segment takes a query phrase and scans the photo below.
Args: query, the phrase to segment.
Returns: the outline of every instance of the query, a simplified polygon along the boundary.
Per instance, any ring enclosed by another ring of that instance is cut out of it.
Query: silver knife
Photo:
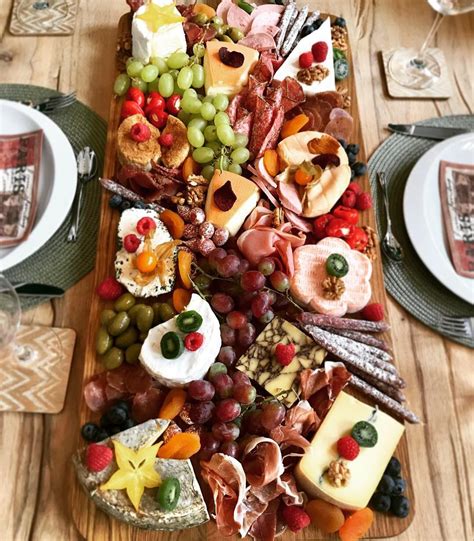
[[[391,131],[399,134],[437,140],[442,140],[459,135],[469,133],[472,131],[468,129],[442,127],[424,126],[413,124],[388,124],[388,127]]]

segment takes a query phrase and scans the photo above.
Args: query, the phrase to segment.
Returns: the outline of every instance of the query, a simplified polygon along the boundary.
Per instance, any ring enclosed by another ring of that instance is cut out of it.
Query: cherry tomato
[[[179,112],[181,108],[181,96],[178,94],[173,94],[173,95],[169,97],[166,101],[166,109],[169,113],[173,115],[177,115]]]
[[[358,212],[356,209],[341,205],[338,205],[333,211],[332,213],[336,219],[337,218],[344,220],[352,225],[356,225],[358,221]]]
[[[147,273],[151,272],[155,269],[158,262],[156,255],[150,251],[143,251],[137,256],[136,261],[136,266],[139,271],[143,273]]]
[[[124,119],[130,116],[138,114],[143,115],[144,115],[144,113],[142,109],[135,101],[127,100],[123,102],[121,112],[121,118]]]
[[[334,218],[326,225],[326,235],[330,237],[344,238],[348,236],[352,232],[353,226],[346,221],[342,219],[338,218]]]
[[[368,237],[365,231],[358,227],[353,227],[351,233],[344,239],[349,245],[353,249],[360,251],[364,250],[368,243]]]
[[[136,102],[141,108],[143,108],[145,104],[145,96],[143,92],[143,91],[138,88],[134,87],[130,87],[126,95],[126,99],[132,101]]]
[[[147,115],[152,109],[156,108],[160,108],[161,110],[165,110],[165,105],[166,103],[164,98],[156,91],[151,91],[148,95],[146,99],[145,112]]]
[[[329,222],[335,218],[330,214],[325,214],[316,218],[313,223],[313,230],[315,235],[318,240],[321,240],[327,236],[326,229]]]
[[[148,119],[156,128],[161,129],[166,125],[167,121],[169,115],[163,110],[159,107],[156,107],[149,111],[148,115]]]

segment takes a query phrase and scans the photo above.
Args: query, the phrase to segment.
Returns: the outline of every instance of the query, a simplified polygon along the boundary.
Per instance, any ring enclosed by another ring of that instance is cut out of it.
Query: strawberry
[[[322,41],[318,42],[316,42],[312,47],[312,52],[314,59],[314,61],[320,63],[325,61],[327,57],[328,51],[328,46],[326,42]]]
[[[116,299],[121,296],[124,291],[123,286],[113,277],[108,277],[102,282],[98,286],[96,291],[101,299],[106,300],[112,301]]]
[[[295,354],[295,347],[293,343],[285,345],[286,344],[277,344],[275,351],[275,356],[277,361],[283,366],[288,366],[294,358]]]
[[[293,532],[297,532],[305,528],[310,524],[311,520],[309,515],[300,507],[292,505],[293,506],[288,506],[284,505],[282,511],[282,516],[289,529]]]
[[[372,198],[370,193],[368,192],[362,192],[357,195],[356,208],[361,211],[366,210],[372,207]]]
[[[130,136],[134,141],[139,142],[145,142],[149,140],[151,136],[150,128],[146,125],[142,123],[138,122],[133,125],[130,129]]]
[[[313,55],[309,50],[308,52],[302,53],[299,57],[299,64],[300,68],[305,69],[310,67],[314,61]]]
[[[89,471],[94,472],[99,472],[105,469],[111,462],[113,458],[113,452],[110,448],[104,445],[93,443],[87,447],[86,454],[86,464]]]
[[[382,304],[378,303],[372,303],[367,305],[360,311],[360,315],[365,319],[371,321],[382,321],[384,318],[384,308]]]
[[[337,441],[337,450],[341,458],[348,460],[353,460],[359,455],[360,449],[359,445],[353,437],[349,436],[344,436]]]

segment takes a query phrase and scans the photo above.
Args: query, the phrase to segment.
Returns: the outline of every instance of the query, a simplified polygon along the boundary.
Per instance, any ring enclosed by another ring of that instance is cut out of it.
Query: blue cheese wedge
[[[275,80],[281,81],[288,77],[292,77],[296,79],[297,75],[300,70],[299,62],[299,58],[301,54],[311,50],[313,44],[322,41],[328,44],[328,53],[324,62],[317,64],[323,66],[329,70],[328,75],[321,81],[315,81],[310,85],[302,84],[305,94],[311,96],[319,92],[336,90],[334,70],[333,53],[330,18],[329,20],[329,16],[319,28],[299,41],[298,44],[277,71],[274,77]]]
[[[275,317],[259,335],[254,343],[238,361],[236,368],[242,371],[262,386],[273,396],[278,396],[289,407],[296,401],[297,396],[294,390],[296,378],[301,370],[308,368],[313,369],[322,363],[326,355],[326,351],[319,346],[309,337],[293,325],[279,317]],[[294,343],[296,355],[288,366],[283,366],[277,362],[274,356],[274,349],[279,343],[284,344]]]
[[[129,253],[122,246],[116,254],[115,267],[117,280],[124,285],[131,294],[137,297],[148,297],[157,296],[171,291],[174,285],[177,253],[177,246],[172,246],[165,261],[165,272],[147,275],[142,275],[136,267],[135,262],[137,255],[144,250],[144,237],[137,232],[136,227],[138,221],[144,217],[150,217],[156,222],[156,228],[150,240],[150,248],[154,250],[161,245],[173,241],[168,229],[159,219],[158,215],[155,211],[147,209],[133,209],[123,211],[118,227],[118,236],[119,244],[122,245],[124,237],[130,234],[135,234],[142,242],[135,253]]]
[[[310,497],[321,498],[344,509],[357,510],[366,507],[378,484],[390,459],[393,454],[404,431],[404,426],[390,416],[344,392],[340,392],[338,396],[296,468],[295,473],[298,484]],[[352,461],[343,461],[350,472],[350,477],[344,485],[336,486],[332,484],[325,473],[330,463],[338,458],[336,443],[339,438],[350,434],[354,425],[360,421],[369,421],[377,429],[378,441],[374,447],[361,447],[359,455]]]
[[[162,479],[173,477],[180,479],[181,492],[177,507],[172,511],[165,511],[160,508],[155,499],[156,489],[146,489],[141,499],[139,512],[135,510],[124,490],[112,490],[102,491],[99,487],[108,480],[117,469],[115,460],[101,472],[96,473],[88,471],[85,461],[85,448],[73,455],[73,460],[78,480],[85,491],[95,504],[103,511],[112,517],[129,525],[148,530],[166,530],[171,531],[194,527],[209,521],[209,515],[197,480],[190,460],[156,459],[154,468],[160,475]],[[150,446],[157,441],[168,425],[170,421],[161,419],[153,419],[99,442],[112,448],[115,440],[136,451],[143,446]]]

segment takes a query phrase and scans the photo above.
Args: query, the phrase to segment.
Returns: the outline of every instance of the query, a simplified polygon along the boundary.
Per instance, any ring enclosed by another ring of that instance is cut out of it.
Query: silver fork
[[[47,98],[38,103],[35,103],[29,100],[25,101],[21,101],[21,103],[41,112],[45,114],[50,114],[64,108],[68,107],[76,102],[76,92],[74,91],[68,94]]]
[[[450,316],[442,316],[439,320],[437,325],[440,330],[447,334],[458,337],[470,338],[474,338],[474,317]]]

